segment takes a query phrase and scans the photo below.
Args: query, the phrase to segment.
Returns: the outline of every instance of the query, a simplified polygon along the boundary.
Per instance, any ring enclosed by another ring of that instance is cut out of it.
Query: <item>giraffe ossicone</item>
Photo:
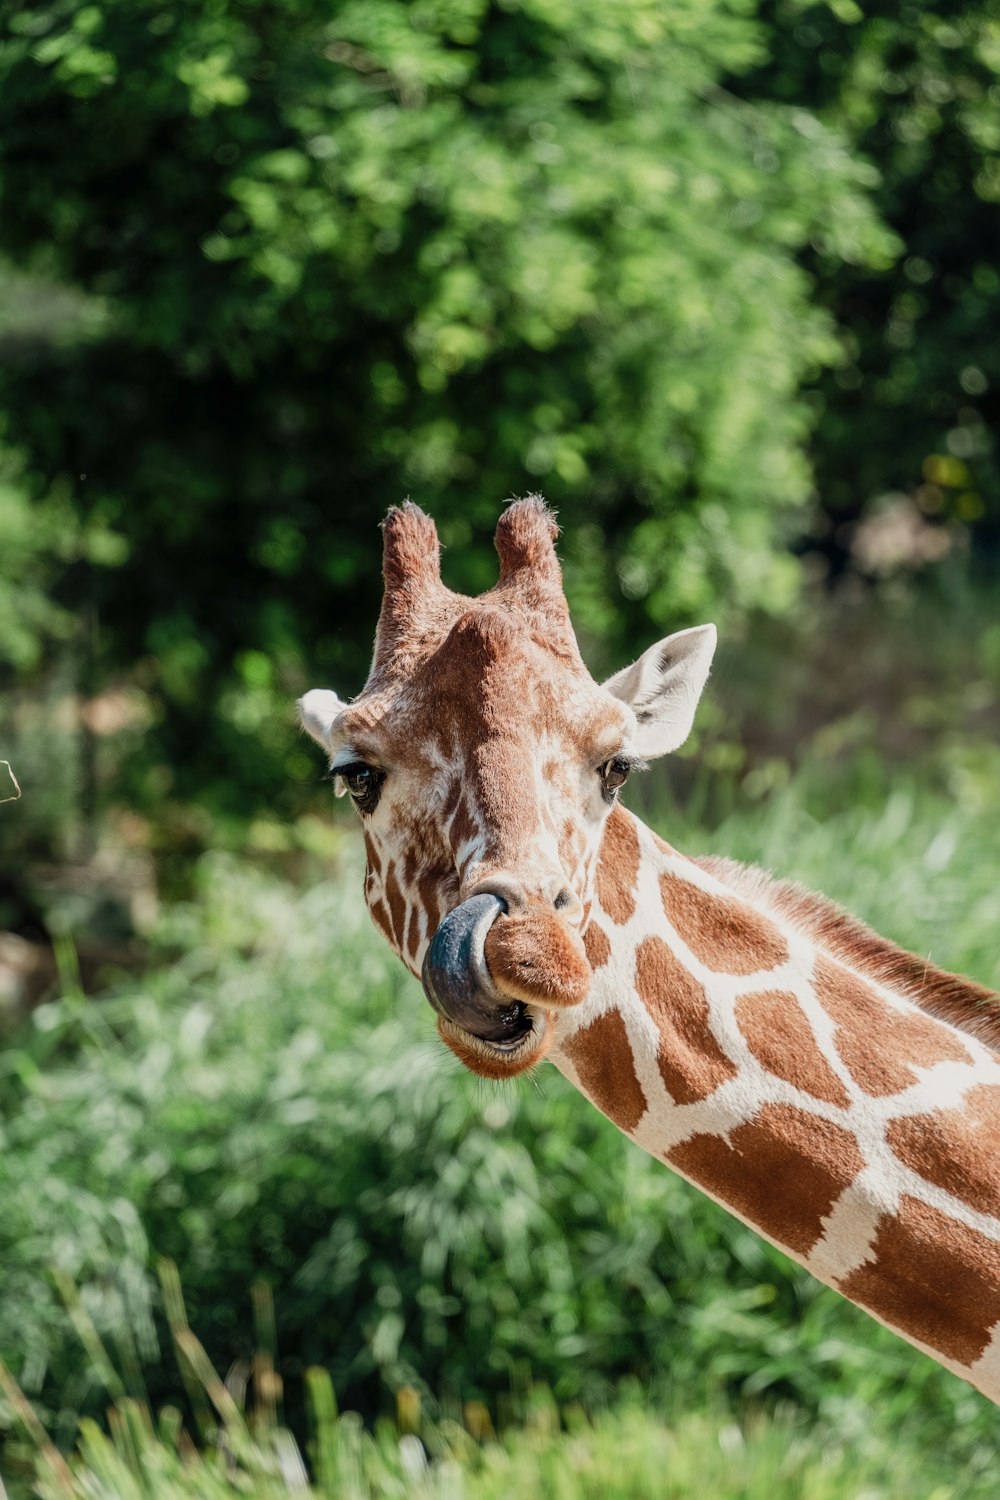
[[[689,734],[716,643],[711,625],[677,633],[599,686],[584,667],[571,626],[555,549],[556,524],[539,497],[512,503],[497,523],[498,584],[473,600],[442,584],[434,522],[411,503],[392,510],[384,524],[384,594],[369,679],[352,703],[319,689],[300,700],[301,723],[329,754],[331,770],[360,812],[366,850],[365,894],[375,924],[428,993],[442,1039],[474,1073],[504,1079],[548,1059],[624,1132],[847,1297],[1000,1403],[1000,996],[900,950],[826,900],[729,860],[687,858],[620,805],[619,789],[638,764],[676,749]]]

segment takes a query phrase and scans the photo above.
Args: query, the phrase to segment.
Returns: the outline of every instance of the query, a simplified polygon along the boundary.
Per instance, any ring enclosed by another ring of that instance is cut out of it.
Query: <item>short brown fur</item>
[[[788,1105],[765,1105],[751,1121],[732,1130],[727,1137],[714,1134],[699,1135],[671,1150],[667,1159],[683,1173],[721,1199],[764,1232],[797,1253],[807,1254],[822,1236],[824,1218],[864,1165],[852,1132]]]
[[[486,961],[494,981],[507,995],[531,1003],[565,1006],[577,1005],[585,998],[592,980],[592,973],[581,936],[539,903],[532,903],[527,911],[500,915],[489,930],[484,947]]]
[[[737,1075],[736,1066],[723,1052],[711,1028],[709,1006],[704,988],[683,966],[665,942],[660,937],[652,936],[641,941],[636,953],[635,983],[639,998],[656,1022],[661,1036],[658,1052],[658,1066],[666,1091],[679,1104],[693,1103],[709,1096],[723,1083]]]
[[[919,1070],[943,1061],[967,1061],[969,1055],[958,1035],[952,1029],[916,1012],[898,1010],[890,1006],[874,989],[841,964],[819,955],[815,960],[814,983],[817,998],[838,1026],[834,1045],[858,1086],[874,1098],[899,1092],[917,1082]]]
[[[888,1124],[886,1140],[901,1161],[919,1175],[984,1213],[1000,1218],[1000,1182],[988,1170],[1000,1150],[1000,1086],[981,1085],[968,1092],[961,1110],[947,1110],[928,1115],[905,1116]]]
[[[869,1260],[839,1283],[840,1292],[901,1330],[961,1364],[968,1365],[980,1357],[988,1345],[992,1328],[1000,1318],[1000,1245],[918,1200],[904,1196],[896,1216],[886,1216],[880,1225]]]
[[[636,909],[635,889],[640,863],[640,850],[637,832],[631,818],[619,808],[615,808],[608,819],[601,847],[596,879],[597,896],[603,910],[617,925],[623,925],[631,919]]]
[[[576,1033],[566,1045],[565,1050],[580,1078],[581,1086],[598,1107],[623,1131],[629,1132],[635,1129],[647,1108],[647,1102],[636,1074],[634,1059],[624,1022],[618,1010],[612,1010],[599,1017]]]
[[[772,969],[787,959],[788,949],[786,940],[774,925],[742,901],[707,892],[673,874],[663,872],[659,879],[662,900],[667,917],[700,962],[714,971],[743,975]]]
[[[751,1050],[764,1067],[777,1076],[819,1099],[844,1107],[851,1103],[846,1089],[821,1052],[808,1019],[794,993],[769,990],[743,995],[737,1000],[735,1010],[736,1020]]]

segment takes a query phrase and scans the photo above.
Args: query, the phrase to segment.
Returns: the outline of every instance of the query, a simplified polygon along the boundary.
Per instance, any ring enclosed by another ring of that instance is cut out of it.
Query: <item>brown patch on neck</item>
[[[663,940],[654,936],[643,940],[636,951],[636,985],[639,999],[659,1028],[658,1066],[667,1093],[679,1104],[694,1103],[707,1097],[723,1083],[737,1075],[737,1068],[722,1050],[710,1026],[710,1012],[705,989],[685,968]]]
[[[634,1058],[623,1019],[617,1010],[610,1010],[577,1032],[565,1043],[563,1050],[577,1072],[582,1090],[602,1112],[627,1134],[633,1131],[646,1111],[647,1101],[636,1074]]]
[[[820,954],[815,961],[813,982],[818,1000],[837,1025],[835,1040],[837,1050],[859,1087],[875,1098],[904,1090],[917,1081],[917,1068],[926,1068],[942,1061],[969,1061],[969,1052],[958,1035],[946,1026],[918,1012],[896,1010],[851,971]]]
[[[903,1194],[897,1215],[886,1215],[880,1223],[869,1260],[837,1284],[841,1293],[898,1329],[961,1365],[970,1365],[983,1354],[989,1343],[993,1326],[1000,1320],[1000,1244],[920,1201]]]
[[[603,966],[609,961],[611,953],[611,947],[609,939],[601,927],[591,920],[584,931],[583,939],[585,951],[592,970]]]
[[[737,1022],[751,1050],[767,1071],[819,1099],[844,1107],[849,1106],[850,1098],[843,1084],[823,1056],[807,1016],[793,993],[772,990],[742,995],[736,1000],[735,1013]]]
[[[853,1134],[839,1126],[786,1104],[764,1105],[752,1120],[724,1135],[700,1134],[669,1151],[666,1159],[689,1178],[784,1247],[806,1255],[823,1235],[823,1221],[839,1197],[865,1166]]]
[[[600,850],[596,875],[597,896],[603,910],[617,925],[624,925],[630,920],[636,909],[635,894],[641,855],[638,834],[634,819],[620,807],[615,807],[608,818]]]
[[[972,1089],[966,1096],[960,1108],[941,1110],[929,1115],[905,1116],[889,1123],[885,1136],[896,1156],[913,1171],[981,1212],[1000,1218],[1000,1086],[983,1084]]]
[[[742,976],[775,968],[789,958],[787,941],[776,926],[745,903],[734,898],[709,892],[671,873],[665,872],[658,878],[666,916],[679,935],[702,964],[716,972]]]
[[[827,898],[804,889],[793,882],[775,880],[759,870],[719,857],[700,857],[693,861],[736,890],[744,890],[781,913],[828,951],[896,993],[900,993],[934,1017],[977,1037],[982,1042],[1000,1053],[1000,995],[976,982],[943,970],[887,940]]]

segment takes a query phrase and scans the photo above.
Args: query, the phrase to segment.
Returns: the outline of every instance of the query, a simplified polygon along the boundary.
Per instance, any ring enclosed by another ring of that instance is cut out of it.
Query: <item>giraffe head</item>
[[[600,686],[591,678],[580,657],[563,591],[552,516],[538,497],[510,504],[495,529],[501,574],[495,587],[476,599],[456,594],[441,584],[437,533],[431,519],[409,502],[391,511],[384,525],[384,594],[370,673],[362,693],[348,704],[329,690],[312,690],[299,701],[303,726],[327,750],[338,790],[350,793],[361,819],[367,854],[365,895],[374,920],[405,964],[422,979],[443,1039],[472,1071],[487,1077],[508,1077],[539,1061],[551,1044],[553,1014],[586,998],[592,978],[584,941],[604,827],[630,769],[678,747],[687,737],[714,652],[715,628],[707,625],[672,635]]]

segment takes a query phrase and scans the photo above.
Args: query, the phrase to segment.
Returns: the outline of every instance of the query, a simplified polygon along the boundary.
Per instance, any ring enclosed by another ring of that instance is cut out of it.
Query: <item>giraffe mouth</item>
[[[425,993],[437,1014],[498,1052],[516,1052],[544,1022],[525,1001],[503,993],[494,982],[485,958],[485,940],[495,920],[508,909],[503,899],[489,893],[470,897],[449,913],[440,924],[424,959],[421,978]]]

